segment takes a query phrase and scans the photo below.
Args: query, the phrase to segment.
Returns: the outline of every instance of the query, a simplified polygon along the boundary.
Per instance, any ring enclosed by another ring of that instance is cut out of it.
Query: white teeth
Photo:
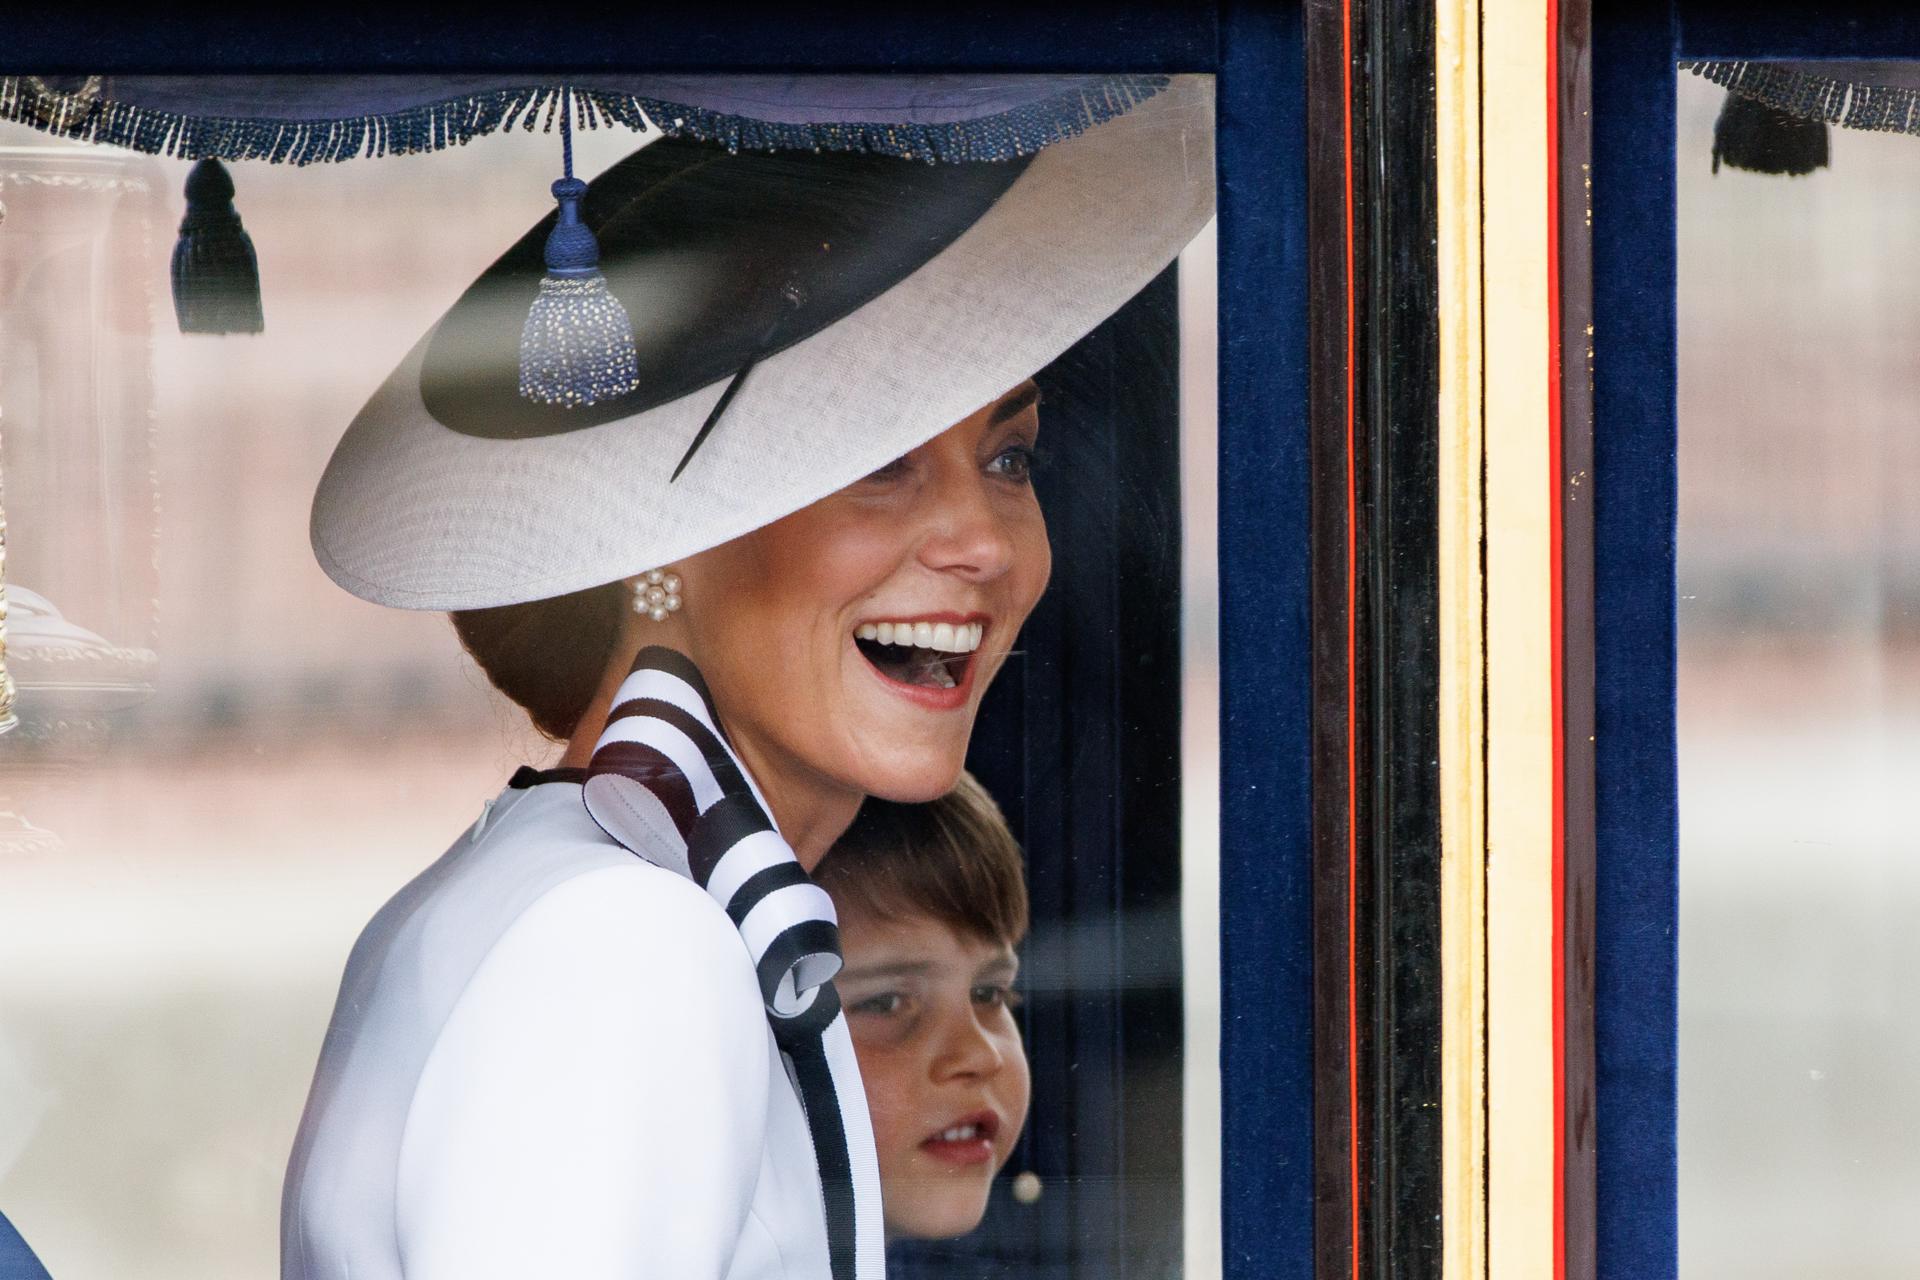
[[[978,1136],[978,1125],[967,1125],[948,1129],[941,1132],[938,1136],[938,1140],[951,1142],[972,1140]]]
[[[950,653],[970,653],[980,647],[986,627],[981,623],[937,623],[901,621],[859,624],[855,632],[858,639],[888,644],[924,648]]]

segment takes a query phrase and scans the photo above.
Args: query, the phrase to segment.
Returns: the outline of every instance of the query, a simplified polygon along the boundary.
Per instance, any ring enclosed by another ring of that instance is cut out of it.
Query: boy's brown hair
[[[925,916],[986,941],[1017,945],[1028,928],[1028,902],[1021,851],[996,802],[972,775],[962,772],[953,790],[928,804],[900,804],[868,797],[852,825],[816,867],[812,878],[831,895],[840,911],[859,911],[882,920]]]

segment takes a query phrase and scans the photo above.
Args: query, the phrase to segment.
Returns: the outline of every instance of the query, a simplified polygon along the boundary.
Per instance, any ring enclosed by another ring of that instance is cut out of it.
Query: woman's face
[[[797,782],[905,802],[926,802],[948,791],[961,769],[979,702],[1048,581],[1051,561],[1045,526],[1029,477],[1038,430],[1037,393],[1029,381],[886,467],[805,509],[681,563],[685,606],[672,620],[706,678],[730,737],[762,783]]]
[[[895,1238],[950,1238],[975,1229],[985,1212],[993,1179],[1011,1153],[1026,1119],[1030,1089],[1029,1068],[1012,1007],[1017,960],[1006,943],[985,941],[923,916],[884,921],[851,911],[840,918],[846,966],[835,980],[846,1013],[871,1114],[888,1236]]]

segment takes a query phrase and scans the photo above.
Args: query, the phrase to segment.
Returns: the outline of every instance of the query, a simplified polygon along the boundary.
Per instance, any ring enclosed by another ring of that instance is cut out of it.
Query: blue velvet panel
[[[299,8],[229,7],[229,12],[160,6],[104,17],[99,9],[53,5],[12,6],[7,16],[7,71],[52,74],[231,72],[479,72],[496,68],[589,71],[718,71],[762,68],[819,70],[1206,71],[1215,69],[1218,26],[1212,7],[1173,0],[1057,0],[1046,5],[999,0],[960,5],[919,5],[853,0],[808,5],[736,0],[727,5],[428,7],[360,3]]]
[[[1912,6],[1853,2],[1810,5],[1727,0],[1682,0],[1677,4],[1676,43],[1678,56],[1687,58],[1786,59],[1920,58],[1920,15]]]
[[[1313,1226],[1309,599],[1304,44],[1299,8],[1248,2],[1224,8],[1219,96],[1221,327],[1220,540],[1221,571],[1223,1055],[1226,1261],[1229,1276],[1277,1280],[1311,1276]]]
[[[1676,315],[1675,285],[1674,46],[1665,4],[1600,6],[1594,33],[1593,169],[1595,402],[1596,817],[1597,821],[1596,966],[1598,1269],[1603,1280],[1657,1280],[1677,1274],[1677,1160],[1676,1155],[1678,822],[1675,720]]]

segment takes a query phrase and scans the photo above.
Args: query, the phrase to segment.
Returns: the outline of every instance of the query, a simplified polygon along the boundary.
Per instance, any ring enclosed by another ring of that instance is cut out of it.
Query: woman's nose
[[[957,1013],[949,1018],[934,1063],[935,1080],[944,1080],[968,1077],[984,1078],[992,1076],[1002,1068],[1005,1060],[996,1040],[970,1011],[962,1015]]]
[[[991,581],[1010,570],[1015,553],[1015,541],[1002,513],[997,509],[986,478],[975,468],[944,467],[936,483],[926,495],[926,534],[920,549],[920,558],[928,567],[945,572],[956,572],[978,581]]]

